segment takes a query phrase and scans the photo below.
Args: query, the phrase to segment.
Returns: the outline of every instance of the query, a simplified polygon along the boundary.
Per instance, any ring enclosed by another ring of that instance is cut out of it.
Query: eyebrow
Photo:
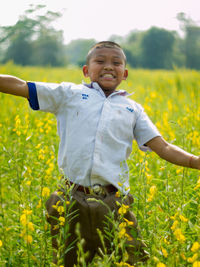
[[[94,56],[96,57],[105,57],[105,55],[98,54],[96,55]],[[123,57],[117,56],[112,57],[115,58],[121,59]]]

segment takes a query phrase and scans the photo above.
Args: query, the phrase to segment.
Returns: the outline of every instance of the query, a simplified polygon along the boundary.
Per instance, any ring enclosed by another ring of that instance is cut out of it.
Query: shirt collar
[[[101,92],[103,92],[104,96],[105,95],[102,89],[97,82],[92,82],[88,84],[83,81],[82,80],[82,84],[87,87],[93,89],[95,89]],[[132,95],[128,93],[124,90],[118,90],[114,92],[110,95],[116,95],[127,96]]]

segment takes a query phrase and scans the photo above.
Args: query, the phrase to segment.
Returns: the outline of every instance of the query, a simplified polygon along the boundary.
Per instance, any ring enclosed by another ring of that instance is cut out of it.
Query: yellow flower
[[[168,253],[166,249],[162,247],[161,248],[162,252],[164,257],[167,258],[168,257]]]
[[[157,263],[159,262],[159,259],[155,256],[154,255],[153,260],[156,264]]]
[[[153,195],[150,195],[147,200],[147,202],[151,202],[153,199]]]
[[[45,155],[45,153],[44,149],[40,149],[38,153],[38,159],[44,160],[45,158],[44,153]]]
[[[119,214],[122,215],[126,213],[128,208],[130,207],[127,205],[122,204],[118,211]]]
[[[126,222],[123,222],[119,224],[119,228],[121,229],[126,227]]]
[[[121,188],[123,185],[121,182],[118,182],[118,184]]]
[[[36,207],[36,208],[40,208],[41,206],[41,199],[40,199],[37,206]]]
[[[3,243],[1,239],[0,241],[0,247],[4,246],[3,245]]]
[[[181,255],[179,256],[181,256],[183,260],[187,260],[187,259],[183,252],[179,254]]]
[[[53,208],[57,209],[57,208],[61,202],[60,200],[56,202],[56,205],[52,205]]]
[[[119,262],[121,263],[116,263],[114,264],[118,267],[134,267],[134,266],[124,262]]]
[[[178,224],[178,221],[176,219],[173,223],[173,225],[171,227],[172,230],[174,231],[176,228]]]
[[[23,214],[30,215],[32,214],[32,210],[26,209],[28,210],[24,209],[26,210],[23,210]]]
[[[193,252],[197,252],[199,250],[200,246],[199,242],[194,242],[192,247],[191,250]]]
[[[149,191],[150,191],[151,196],[152,195],[156,195],[155,194],[157,190],[156,186],[154,185],[155,186],[151,186]]]
[[[58,213],[62,214],[64,211],[64,207],[62,206],[58,206],[57,209]]]
[[[31,185],[31,181],[29,180],[25,183],[29,186]]]
[[[200,267],[200,261],[196,261],[193,263],[193,267]]]
[[[34,227],[32,222],[28,222],[28,226],[27,224],[28,228],[28,230],[33,231],[34,231]]]
[[[172,220],[175,220],[178,214],[178,211],[175,215],[170,217]]]
[[[182,215],[179,215],[181,221],[184,222],[188,222],[188,219]]]
[[[32,214],[32,210],[25,209],[24,211],[23,209],[23,213],[20,217],[20,220],[21,224],[25,226],[28,222],[28,220],[27,216],[31,214]]]
[[[166,267],[166,265],[164,263],[160,262],[158,263],[157,263],[156,267]]]
[[[164,239],[164,243],[168,245],[171,243],[165,238]]]
[[[198,190],[196,189],[200,188],[200,183],[199,183],[195,186],[194,190]]]
[[[186,238],[185,237],[182,233],[180,228],[179,228],[174,231],[174,235],[175,235],[178,241],[183,242],[184,242]]]
[[[20,217],[20,221],[22,225],[26,225],[27,221],[27,215],[26,214],[22,214]]]
[[[132,241],[133,239],[131,236],[126,233],[125,232],[125,237],[126,237],[128,241]]]
[[[116,198],[120,197],[120,192],[118,190],[115,195],[115,197],[118,197]]]
[[[25,233],[26,235],[26,230],[24,228],[20,234],[20,237],[24,237]]]
[[[61,216],[59,217],[60,225],[64,225],[65,221],[65,218]]]
[[[40,142],[36,147],[36,149],[40,148],[41,146]]]
[[[54,225],[53,230],[55,230],[59,229],[59,225]]]
[[[126,232],[126,229],[124,228],[122,228],[119,233],[119,238],[125,237],[124,236]]]
[[[124,220],[127,224],[129,226],[134,224],[134,222],[130,221],[125,218],[124,219]]]
[[[33,239],[31,235],[25,235],[24,238],[27,243],[30,244],[32,243]]]
[[[48,187],[44,187],[42,190],[42,197],[48,197],[50,194],[50,189]]]
[[[182,172],[182,168],[181,170],[180,168],[176,170],[176,174],[178,174]]]
[[[147,200],[147,202],[151,202],[153,199],[157,191],[157,189],[155,185],[154,185],[150,187],[149,192],[150,192],[149,196]]]
[[[152,180],[152,177],[154,177],[150,174],[146,173],[147,182],[149,185]]]
[[[198,258],[198,254],[196,253],[192,256],[194,257],[189,257],[188,260],[189,263],[194,263]]]

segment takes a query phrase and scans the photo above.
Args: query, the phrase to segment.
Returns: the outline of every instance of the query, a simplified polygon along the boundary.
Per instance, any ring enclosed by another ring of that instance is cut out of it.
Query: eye
[[[122,63],[117,61],[116,61],[115,60],[114,65],[118,66]]]
[[[102,64],[103,62],[103,60],[96,60],[97,63]]]

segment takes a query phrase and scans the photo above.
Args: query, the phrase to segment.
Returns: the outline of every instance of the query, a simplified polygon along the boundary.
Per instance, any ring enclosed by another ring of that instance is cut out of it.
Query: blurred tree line
[[[16,64],[25,65],[40,65],[57,66],[76,65],[81,66],[86,63],[84,62],[89,48],[97,41],[93,39],[79,39],[71,41],[68,45],[64,45],[63,32],[55,29],[51,24],[63,15],[58,12],[46,11],[44,14],[44,5],[39,5],[35,6],[31,5],[19,19],[15,25],[11,26],[0,26],[0,62],[4,63],[11,60]],[[146,31],[132,31],[126,36],[119,36],[115,35],[111,36],[109,40],[119,43],[123,48],[127,56],[127,61],[130,66],[134,68],[163,69],[171,69],[175,67],[182,68],[200,69],[200,27],[192,19],[187,17],[184,13],[178,13],[177,18],[184,33],[184,37],[180,37],[177,32],[155,27],[153,27]]]

